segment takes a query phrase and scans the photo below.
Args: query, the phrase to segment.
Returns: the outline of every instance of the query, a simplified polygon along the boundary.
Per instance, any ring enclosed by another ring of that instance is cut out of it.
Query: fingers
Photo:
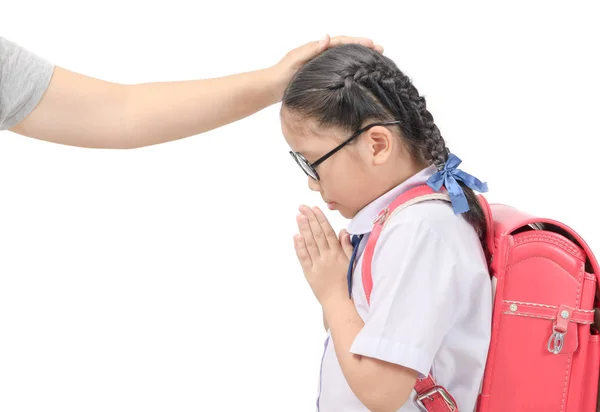
[[[327,34],[321,40],[317,42],[317,54],[323,51],[329,47],[330,45],[331,39],[329,35]]]
[[[329,35],[325,35],[321,40],[317,41],[313,41],[300,46],[288,53],[287,57],[292,60],[292,67],[299,67],[318,55],[329,47],[330,47],[331,39]]]
[[[299,209],[302,214],[307,218],[315,243],[319,250],[323,250],[329,249],[329,245],[324,231],[316,217],[314,211],[310,208],[306,206],[302,205]]]
[[[317,207],[313,207],[312,211],[325,236],[328,246],[333,249],[337,247],[340,243],[337,237],[335,232],[331,226],[323,212]]]
[[[309,269],[312,265],[312,261],[309,254],[304,240],[301,235],[294,235],[294,245],[297,257],[300,263],[303,270]]]
[[[365,38],[360,37],[342,36],[337,36],[332,38],[331,37],[330,46],[335,46],[343,44],[360,44],[367,47],[372,47],[374,44],[373,40]]]
[[[303,238],[306,250],[312,261],[313,260],[317,259],[320,255],[319,249],[313,234],[307,217],[302,214],[297,216],[297,222],[301,237]]]
[[[354,249],[351,242],[350,237],[350,236],[345,229],[342,229],[339,234],[339,241],[348,259],[350,259],[352,255]]]
[[[329,47],[345,44],[360,44],[374,49],[381,53],[383,52],[383,48],[379,45],[374,44],[373,40],[361,37],[341,36],[337,36],[332,38],[327,34],[322,40],[307,43],[289,52],[279,64],[283,69],[283,73],[291,78],[294,72],[298,70],[301,66],[318,55]],[[290,80],[286,78],[286,86]]]
[[[374,49],[380,53],[383,53],[383,48],[381,45],[375,44],[373,40],[366,38],[361,37],[341,36],[337,36],[330,39],[328,47],[332,47],[344,44],[358,44]]]

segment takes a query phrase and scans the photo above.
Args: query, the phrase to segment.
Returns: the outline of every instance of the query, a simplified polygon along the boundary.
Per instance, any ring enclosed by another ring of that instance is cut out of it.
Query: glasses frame
[[[289,152],[301,168],[308,176],[317,181],[321,180],[317,171],[316,172],[316,167],[332,156],[363,133],[375,126],[386,126],[400,124],[400,121],[383,121],[372,123],[358,130],[343,142],[339,145],[312,163],[309,162],[301,153],[292,151]]]

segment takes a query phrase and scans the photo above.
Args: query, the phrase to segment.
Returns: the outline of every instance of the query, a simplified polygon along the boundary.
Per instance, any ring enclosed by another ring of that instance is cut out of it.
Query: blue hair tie
[[[462,181],[466,186],[475,191],[483,193],[488,191],[487,183],[483,183],[473,176],[457,168],[463,161],[453,154],[449,154],[448,158],[443,169],[437,172],[427,180],[427,184],[438,193],[443,185],[446,189],[450,197],[453,208],[455,214],[459,214],[464,213],[470,210],[467,199],[462,188],[457,181]]]

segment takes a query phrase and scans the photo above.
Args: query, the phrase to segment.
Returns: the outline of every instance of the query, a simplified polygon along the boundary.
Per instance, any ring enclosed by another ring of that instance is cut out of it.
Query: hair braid
[[[448,158],[450,152],[440,131],[427,107],[426,100],[419,93],[408,77],[399,70],[392,70],[388,67],[375,64],[368,70],[357,71],[354,79],[369,91],[386,109],[396,119],[406,119],[400,127],[403,132],[403,136],[412,146],[412,153],[436,166],[438,170],[442,170]],[[461,182],[459,182],[470,205],[470,211],[465,214],[465,218],[473,225],[485,246],[486,223],[484,213],[474,192]]]

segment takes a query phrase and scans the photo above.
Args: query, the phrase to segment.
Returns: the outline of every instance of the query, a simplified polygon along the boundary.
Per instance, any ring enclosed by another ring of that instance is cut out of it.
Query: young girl
[[[344,45],[326,51],[308,63],[295,75],[283,98],[281,114],[282,131],[295,159],[308,176],[309,188],[320,193],[330,210],[337,210],[351,222],[337,237],[320,209],[301,206],[297,221],[301,233],[295,236],[295,248],[305,275],[323,310],[328,336],[322,361],[317,409],[322,412],[345,411],[421,411],[414,393],[415,381],[430,375],[453,396],[459,411],[473,411],[482,379],[490,337],[492,290],[481,242],[486,230],[484,216],[472,189],[487,190],[477,179],[455,168],[458,159],[450,154],[425,102],[411,82],[389,58],[359,45]],[[362,253],[377,214],[402,193],[426,182],[440,191],[439,181],[443,178],[452,202],[428,201],[412,205],[390,218],[377,243],[372,266],[373,290],[368,303],[362,284]]]

